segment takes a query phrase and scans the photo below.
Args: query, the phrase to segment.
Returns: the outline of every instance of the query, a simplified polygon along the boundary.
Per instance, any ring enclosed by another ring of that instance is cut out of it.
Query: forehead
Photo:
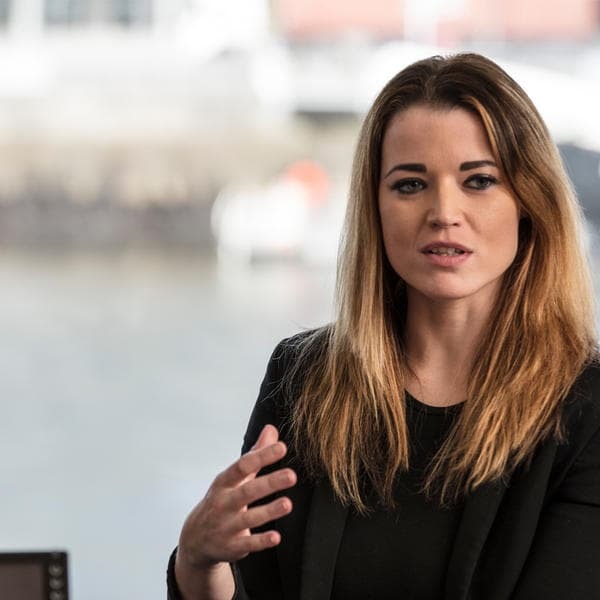
[[[493,159],[493,153],[485,130],[479,116],[463,108],[435,108],[416,104],[394,115],[385,130],[382,147],[382,165],[392,160],[410,160],[416,162],[423,162],[427,160],[439,160],[443,159],[465,161],[470,160]]]

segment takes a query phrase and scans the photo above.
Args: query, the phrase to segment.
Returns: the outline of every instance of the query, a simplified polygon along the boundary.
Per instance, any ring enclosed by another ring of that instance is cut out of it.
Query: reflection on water
[[[258,265],[250,270],[219,271],[211,260],[194,257],[141,254],[111,257],[77,256],[28,256],[5,253],[0,259],[0,333],[0,393],[4,403],[0,425],[0,480],[2,484],[0,523],[2,549],[66,548],[71,554],[73,599],[78,600],[161,600],[165,597],[164,572],[168,553],[176,543],[181,522],[219,469],[238,455],[241,439],[270,351],[280,338],[329,320],[334,275],[330,269],[313,270],[296,265]]]

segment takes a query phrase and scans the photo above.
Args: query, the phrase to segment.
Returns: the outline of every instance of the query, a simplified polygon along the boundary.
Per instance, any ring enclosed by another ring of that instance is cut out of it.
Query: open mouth
[[[465,254],[465,251],[461,249],[452,247],[438,247],[427,250],[426,253],[431,254],[446,256],[452,256]]]

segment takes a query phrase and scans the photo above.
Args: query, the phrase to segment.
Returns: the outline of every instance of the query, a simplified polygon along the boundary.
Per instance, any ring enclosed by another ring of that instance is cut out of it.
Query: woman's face
[[[385,248],[389,261],[396,272],[407,284],[409,293],[436,300],[476,299],[490,306],[497,295],[503,275],[515,258],[518,242],[519,208],[503,179],[503,175],[496,164],[483,126],[477,116],[463,109],[437,109],[417,104],[397,114],[391,121],[384,135],[378,200]]]

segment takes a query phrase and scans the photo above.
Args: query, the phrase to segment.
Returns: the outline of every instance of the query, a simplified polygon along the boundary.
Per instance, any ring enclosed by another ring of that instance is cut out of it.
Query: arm
[[[204,498],[192,511],[186,520],[182,529],[174,567],[175,578],[180,596],[185,600],[230,600],[236,591],[230,564],[251,554],[279,544],[281,540],[279,532],[272,530],[256,533],[251,530],[289,513],[292,507],[289,498],[280,498],[266,504],[250,507],[249,505],[295,484],[296,476],[292,469],[281,469],[257,478],[257,473],[264,467],[282,459],[286,452],[286,446],[277,440],[279,432],[272,426],[265,426],[254,448],[216,477]]]
[[[593,435],[573,462],[563,481],[541,516],[530,552],[517,586],[512,596],[512,600],[565,600],[587,600],[600,597],[600,570],[598,566],[600,555],[600,428]]]
[[[271,521],[289,513],[292,507],[289,498],[272,499],[272,495],[295,484],[296,476],[292,470],[278,468],[278,464],[285,455],[287,446],[278,440],[279,433],[276,428],[268,424],[279,423],[274,407],[273,394],[278,391],[283,344],[279,344],[272,355],[245,437],[242,457],[217,477],[204,498],[189,515],[182,529],[179,546],[171,558],[167,575],[169,600],[226,600],[247,598],[236,561],[277,545],[282,540],[279,532],[269,526]]]

